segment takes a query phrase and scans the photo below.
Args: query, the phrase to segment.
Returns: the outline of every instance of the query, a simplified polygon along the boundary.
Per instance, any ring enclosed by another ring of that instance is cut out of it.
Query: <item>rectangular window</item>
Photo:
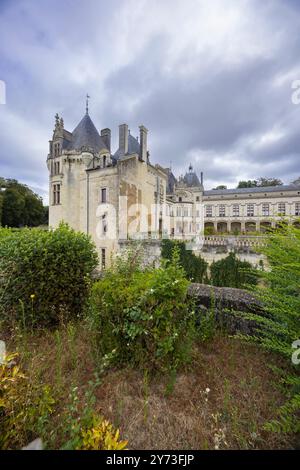
[[[101,188],[101,194],[100,199],[101,203],[106,203],[107,201],[107,192],[106,188]]]
[[[196,212],[196,218],[199,218],[200,216],[200,212],[198,209]]]
[[[189,213],[188,212],[188,208],[184,208],[184,217],[188,217]]]
[[[254,215],[254,204],[247,204],[247,217],[253,217]]]
[[[54,174],[57,175],[60,173],[60,162],[54,162]]]
[[[219,208],[219,217],[225,217],[226,213],[226,210],[225,205],[220,205]]]
[[[238,204],[234,204],[232,208],[232,213],[234,217],[238,217],[239,215],[239,206]]]
[[[101,250],[101,265],[102,269],[105,269],[106,265],[106,250],[107,249],[103,248]]]
[[[268,203],[264,203],[263,205],[262,203],[262,215],[265,216],[269,216],[270,214],[270,208]]]
[[[206,209],[206,217],[212,217],[212,207],[211,205],[207,205],[205,209]]]
[[[181,208],[179,207],[177,207],[177,209],[176,213],[177,217],[180,217],[181,215]]]
[[[286,214],[286,210],[285,203],[279,203],[278,206],[278,214],[284,216]]]
[[[53,187],[53,205],[57,205],[60,204],[60,184],[54,184]]]
[[[300,216],[300,201],[299,203],[295,203],[295,214],[296,216]]]

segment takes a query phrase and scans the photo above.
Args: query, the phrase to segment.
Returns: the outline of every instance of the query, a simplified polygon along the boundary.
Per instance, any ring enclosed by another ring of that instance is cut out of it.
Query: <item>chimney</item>
[[[128,125],[126,124],[121,124],[123,125],[119,125],[119,148],[122,153],[124,155],[128,153]]]
[[[140,159],[146,161],[147,161],[147,135],[148,131],[142,124],[140,127],[139,125],[140,133]]]
[[[105,145],[110,152],[111,149],[111,130],[108,128],[106,128],[101,130],[101,137]]]
[[[200,176],[201,180],[200,178],[201,184],[202,186],[203,184],[203,171],[201,171],[201,178]]]

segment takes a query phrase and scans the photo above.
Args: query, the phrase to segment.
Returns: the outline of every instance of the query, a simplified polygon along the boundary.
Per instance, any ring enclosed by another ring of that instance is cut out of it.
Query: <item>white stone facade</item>
[[[120,250],[121,242],[135,238],[147,238],[158,239],[164,236],[179,239],[190,240],[203,233],[205,229],[214,232],[246,233],[265,230],[269,226],[273,226],[283,218],[289,223],[294,223],[300,215],[300,185],[280,186],[270,188],[256,188],[236,190],[204,190],[202,172],[199,180],[191,166],[185,176],[176,180],[170,169],[151,164],[147,147],[147,129],[141,125],[139,140],[131,135],[126,124],[119,125],[119,149],[113,154],[111,150],[111,129],[103,129],[99,133],[87,113],[72,133],[64,129],[63,120],[56,116],[56,122],[47,159],[49,174],[49,226],[55,228],[62,221],[66,222],[74,229],[91,235],[99,253],[101,267],[109,266],[112,255]]]

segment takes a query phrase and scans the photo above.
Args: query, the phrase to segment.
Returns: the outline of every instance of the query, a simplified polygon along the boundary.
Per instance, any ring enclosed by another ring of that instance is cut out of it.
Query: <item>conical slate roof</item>
[[[72,140],[68,148],[74,150],[79,150],[83,147],[87,147],[93,149],[96,153],[103,149],[108,150],[95,126],[88,113],[87,112],[72,133]]]
[[[194,187],[201,186],[201,184],[198,177],[194,171],[193,170],[192,166],[190,164],[189,171],[189,172],[185,174],[184,179],[183,177],[184,182],[187,186],[188,187]]]

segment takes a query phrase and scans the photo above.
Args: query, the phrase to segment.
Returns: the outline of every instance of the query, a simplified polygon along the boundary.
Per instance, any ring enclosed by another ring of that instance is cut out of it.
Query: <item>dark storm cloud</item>
[[[190,161],[198,172],[204,170],[207,187],[219,184],[235,185],[239,179],[267,176],[277,176],[288,182],[299,175],[300,125],[300,107],[291,103],[291,82],[300,78],[299,52],[300,48],[299,30],[300,20],[298,3],[291,1],[244,2],[190,0],[189,9],[183,1],[115,0],[111,2],[84,0],[59,2],[55,0],[42,2],[17,0],[13,2],[0,2],[0,78],[7,83],[7,105],[0,105],[0,175],[17,178],[38,189],[44,196],[47,192],[47,172],[45,161],[53,127],[53,116],[57,111],[64,116],[66,129],[72,130],[84,113],[84,97],[87,91],[91,96],[91,115],[97,128],[112,127],[114,148],[117,144],[118,124],[127,122],[135,136],[141,123],[149,128],[149,144],[152,161],[168,166],[171,160],[174,173],[184,173]]]

